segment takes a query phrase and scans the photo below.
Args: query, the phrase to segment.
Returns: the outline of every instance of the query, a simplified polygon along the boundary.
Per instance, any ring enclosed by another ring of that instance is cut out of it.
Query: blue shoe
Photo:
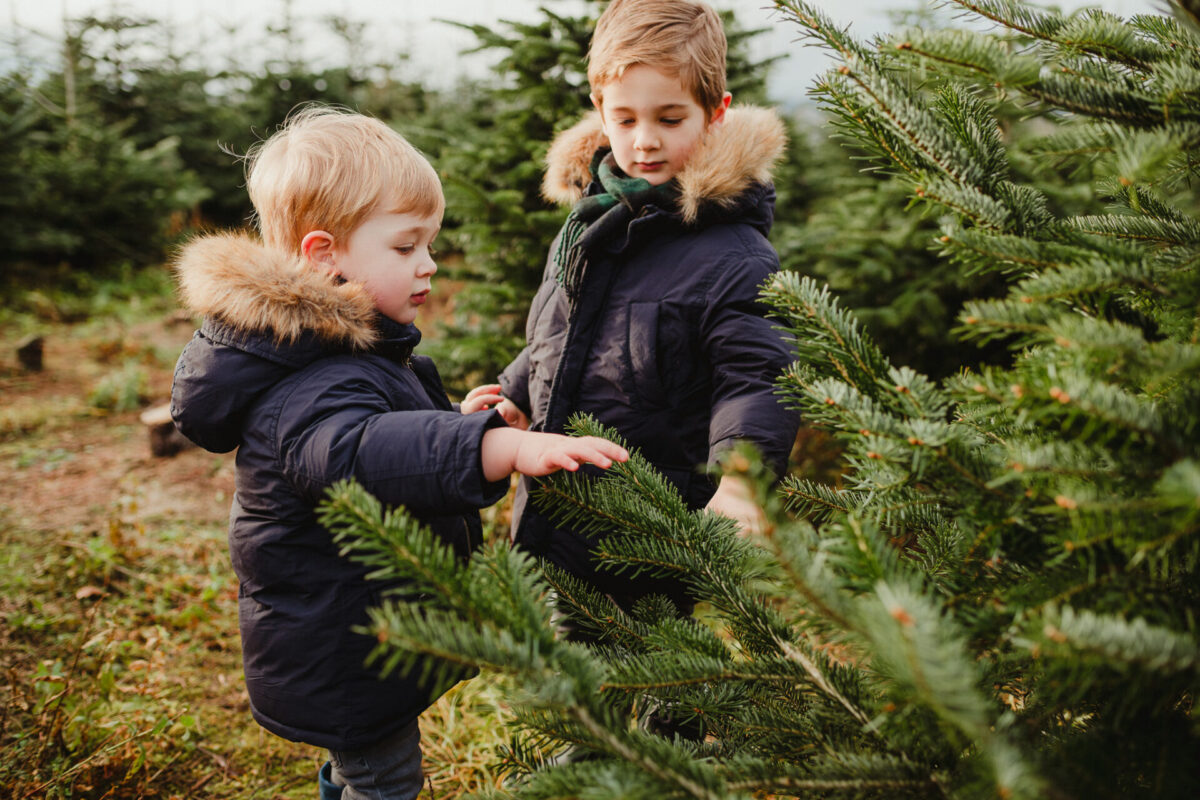
[[[343,787],[332,782],[332,763],[328,761],[323,764],[318,773],[318,777],[320,790],[320,800],[340,800],[342,796]]]

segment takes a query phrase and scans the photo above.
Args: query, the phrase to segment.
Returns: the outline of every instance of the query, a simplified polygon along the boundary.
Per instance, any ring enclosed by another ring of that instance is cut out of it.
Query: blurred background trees
[[[11,244],[0,257],[0,288],[10,309],[29,308],[28,292],[81,292],[133,269],[162,267],[175,243],[198,230],[248,225],[249,213],[239,156],[305,101],[343,105],[379,117],[400,130],[428,155],[442,175],[449,203],[441,245],[443,274],[455,288],[450,314],[430,329],[426,345],[441,364],[452,392],[492,377],[521,348],[526,307],[540,277],[547,247],[566,213],[540,198],[541,162],[554,133],[575,122],[589,107],[584,60],[591,28],[604,3],[595,1],[576,17],[543,9],[534,21],[464,26],[476,39],[475,50],[496,56],[494,75],[434,90],[404,76],[413,72],[403,57],[366,59],[362,23],[332,15],[317,22],[338,44],[311,64],[298,21],[286,14],[254,44],[201,54],[183,49],[180,35],[156,19],[118,16],[70,20],[54,59],[33,61],[18,40],[8,42],[7,71],[0,76],[0,175],[6,180],[0,208],[10,227]],[[942,375],[952,364],[977,361],[987,350],[951,344],[948,331],[963,296],[978,296],[986,279],[934,264],[935,221],[903,214],[907,194],[885,173],[863,173],[829,137],[830,129],[814,105],[786,114],[793,143],[777,175],[777,221],[772,237],[786,267],[827,281],[854,308],[863,310],[864,325],[902,362]],[[770,63],[753,60],[749,44],[759,32],[724,13],[730,44],[729,76],[736,103],[772,103],[765,86]]]

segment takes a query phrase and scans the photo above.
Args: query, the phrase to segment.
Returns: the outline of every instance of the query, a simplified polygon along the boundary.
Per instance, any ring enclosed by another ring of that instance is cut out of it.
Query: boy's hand
[[[462,414],[468,414],[492,408],[504,400],[501,394],[501,387],[497,384],[489,384],[476,387],[469,391],[459,406]]]
[[[591,463],[606,470],[615,462],[628,460],[627,450],[601,437],[570,437],[558,434],[533,432],[525,432],[518,445],[514,463],[515,471],[532,476],[542,476],[561,469],[576,471],[583,462]]]
[[[741,535],[745,536],[752,533],[760,533],[765,530],[766,522],[764,511],[754,502],[752,491],[743,480],[731,475],[725,475],[721,479],[716,492],[705,507],[706,510],[720,514],[736,521],[739,525]]]
[[[489,481],[500,480],[515,471],[532,476],[543,476],[561,469],[576,471],[582,463],[591,463],[605,470],[615,462],[628,460],[627,450],[600,437],[570,437],[558,434],[524,431],[508,427],[488,430],[484,435],[481,445],[481,460],[485,479]]]
[[[528,430],[530,422],[528,417],[517,405],[507,398],[503,398],[496,407],[501,416],[506,422],[511,427],[523,430]]]

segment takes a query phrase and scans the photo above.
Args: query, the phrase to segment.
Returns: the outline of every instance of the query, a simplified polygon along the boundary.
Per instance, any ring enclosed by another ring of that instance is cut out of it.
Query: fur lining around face
[[[373,300],[361,284],[347,283],[338,285],[332,277],[316,270],[301,260],[271,249],[248,235],[230,233],[206,236],[193,240],[181,251],[174,265],[183,302],[192,312],[209,316],[243,330],[260,333],[273,333],[280,342],[293,342],[308,330],[322,340],[349,343],[356,348],[369,347],[378,336],[374,326],[376,312]]]
[[[786,133],[782,122],[773,110],[754,106],[740,106],[727,110],[723,123],[708,133],[692,154],[683,170],[677,176],[681,188],[680,209],[686,223],[694,221],[704,203],[730,203],[754,183],[768,183],[775,165],[782,156],[786,145]],[[572,205],[582,197],[591,179],[589,167],[596,148],[609,145],[602,127],[599,112],[592,111],[576,124],[556,137],[547,154],[547,170],[543,182],[543,194],[546,199],[562,205]]]

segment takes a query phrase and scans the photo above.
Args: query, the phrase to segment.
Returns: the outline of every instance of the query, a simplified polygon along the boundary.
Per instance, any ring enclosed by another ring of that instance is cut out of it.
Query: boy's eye
[[[683,120],[680,118],[662,118],[661,121],[664,125],[673,126],[680,124]]]
[[[427,246],[427,250],[430,256],[437,255],[438,251],[432,243]]]
[[[408,255],[412,254],[416,250],[415,245],[410,244],[406,244],[393,248],[402,255]]]

